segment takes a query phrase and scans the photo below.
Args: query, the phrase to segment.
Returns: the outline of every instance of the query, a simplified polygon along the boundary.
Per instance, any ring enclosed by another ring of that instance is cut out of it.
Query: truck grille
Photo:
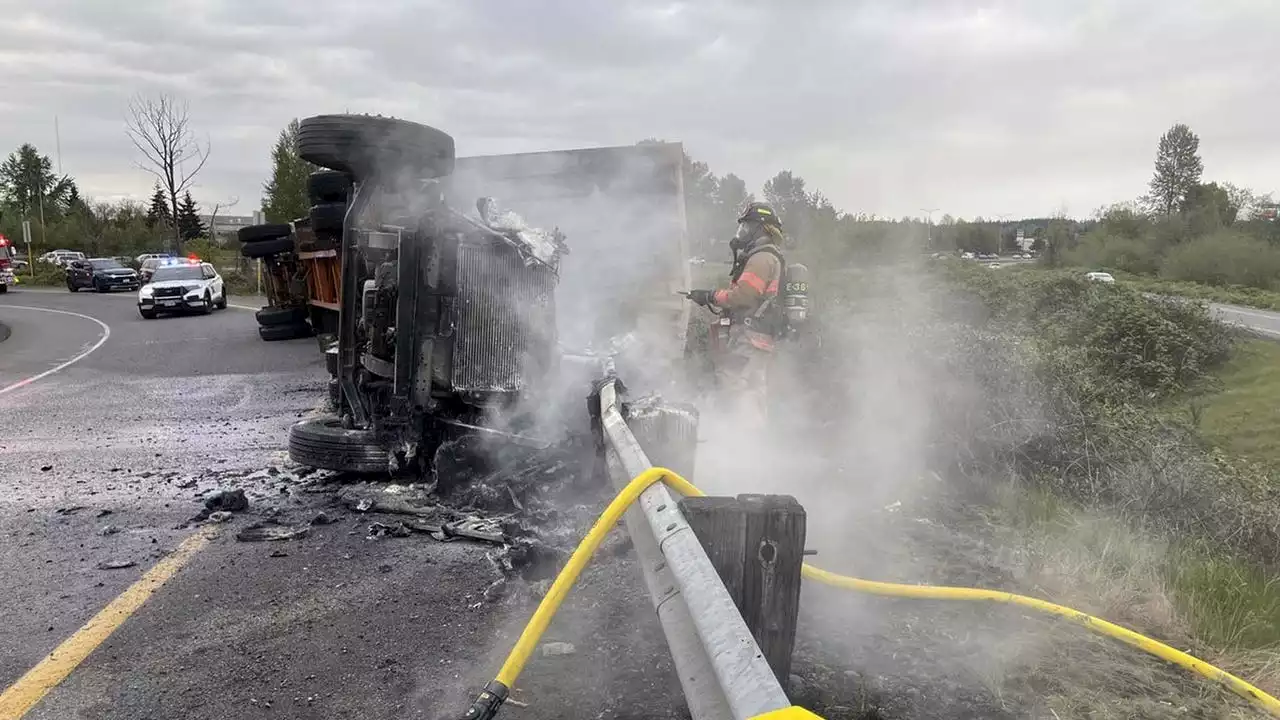
[[[154,289],[154,297],[181,297],[184,293],[185,288],[181,287],[166,287]]]
[[[537,376],[547,370],[555,347],[554,272],[538,263],[527,267],[514,250],[506,246],[463,243],[458,247],[457,266],[458,314],[453,341],[451,383],[455,392],[508,393],[521,391],[537,380]]]

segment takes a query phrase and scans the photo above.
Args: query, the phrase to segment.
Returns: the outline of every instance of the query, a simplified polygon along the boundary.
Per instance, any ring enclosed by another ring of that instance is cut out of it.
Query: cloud
[[[213,155],[193,194],[207,204],[239,196],[239,213],[257,207],[275,134],[293,117],[336,111],[382,113],[433,124],[454,134],[463,155],[636,142],[649,136],[679,141],[719,173],[734,172],[756,187],[778,170],[791,169],[846,210],[898,216],[937,206],[955,215],[1044,215],[1062,207],[1081,215],[1106,202],[1131,198],[1144,191],[1159,134],[1174,122],[1188,122],[1201,136],[1207,176],[1269,191],[1280,156],[1270,125],[1280,107],[1268,73],[1280,62],[1280,49],[1264,30],[1274,18],[1262,4],[1246,2],[961,2],[957,0],[764,2],[624,0],[605,3],[499,0],[465,2],[391,0],[365,5],[327,0],[177,0],[112,4],[88,0],[46,0],[38,5],[0,0],[0,74],[5,80],[3,144],[31,143],[54,152],[53,116],[60,120],[63,167],[94,197],[145,196],[151,186],[122,130],[127,101],[135,93],[172,92],[190,101],[193,126],[212,141]]]

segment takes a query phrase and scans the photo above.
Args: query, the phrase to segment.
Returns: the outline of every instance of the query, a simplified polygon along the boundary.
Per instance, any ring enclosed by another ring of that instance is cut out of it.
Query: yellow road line
[[[17,720],[27,714],[46,694],[60,683],[118,628],[144,604],[162,585],[172,577],[201,549],[207,544],[213,533],[213,528],[206,527],[183,540],[175,551],[161,560],[93,617],[83,626],[0,695],[0,720]]]

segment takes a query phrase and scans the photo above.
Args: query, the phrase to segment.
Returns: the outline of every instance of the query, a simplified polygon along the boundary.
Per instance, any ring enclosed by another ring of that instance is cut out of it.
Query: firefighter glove
[[[688,294],[689,299],[696,304],[706,307],[711,307],[714,303],[714,293],[710,290],[700,289],[690,291]]]

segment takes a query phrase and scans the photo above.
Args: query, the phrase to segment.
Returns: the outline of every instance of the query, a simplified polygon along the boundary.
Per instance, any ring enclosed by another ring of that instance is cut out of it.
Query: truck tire
[[[353,184],[349,175],[343,172],[330,170],[312,172],[308,179],[308,195],[310,202],[314,204],[329,203],[338,203],[346,205],[348,197],[348,193]]]
[[[238,230],[238,237],[241,243],[245,244],[291,236],[294,230],[287,224],[261,224],[247,226]]]
[[[348,205],[344,203],[329,202],[315,205],[310,208],[310,220],[312,229],[317,233],[325,233],[342,234]]]
[[[330,114],[310,117],[301,121],[297,137],[299,157],[316,165],[349,174],[358,182],[375,174],[408,172],[422,179],[443,177],[453,172],[455,160],[455,144],[451,136],[435,128],[399,119],[364,115]]]
[[[8,285],[3,283],[0,283],[0,294],[4,294],[7,293],[8,289]]]
[[[255,316],[260,326],[265,327],[305,323],[307,315],[306,308],[296,307],[272,307],[268,306],[256,311]]]
[[[260,338],[265,341],[277,341],[312,337],[312,328],[304,322],[278,325],[260,326],[259,331]]]
[[[375,434],[367,430],[343,429],[337,416],[329,415],[300,421],[291,427],[289,435],[289,454],[292,461],[303,465],[328,470],[365,473],[386,473],[389,469],[389,456],[387,450],[379,443]]]
[[[291,252],[295,249],[294,238],[286,236],[244,244],[241,249],[242,256],[249,258],[263,258],[282,253]]]

